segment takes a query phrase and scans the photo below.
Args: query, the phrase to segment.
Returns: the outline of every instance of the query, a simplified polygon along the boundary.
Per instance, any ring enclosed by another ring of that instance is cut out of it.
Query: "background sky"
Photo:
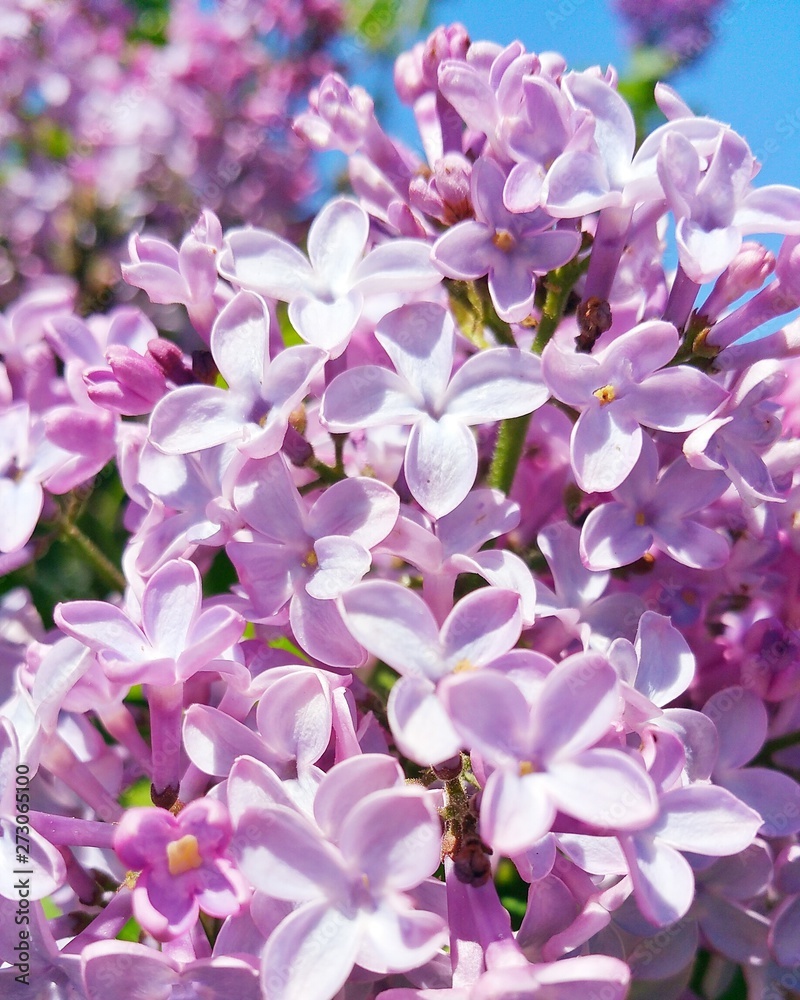
[[[733,126],[748,141],[763,167],[757,184],[784,183],[800,186],[800,0],[727,0],[715,19],[717,40],[697,63],[673,76],[670,82],[697,112],[708,114]],[[433,24],[462,21],[473,40],[486,39],[507,43],[518,37],[529,51],[559,50],[574,69],[611,62],[624,75],[630,60],[623,23],[614,13],[611,0],[522,0],[494,2],[487,0],[431,0],[428,20]],[[407,142],[413,142],[415,131],[410,111],[390,106],[387,120],[390,131],[401,131]],[[391,106],[390,84],[384,68],[383,95]],[[361,77],[367,87],[377,81]]]

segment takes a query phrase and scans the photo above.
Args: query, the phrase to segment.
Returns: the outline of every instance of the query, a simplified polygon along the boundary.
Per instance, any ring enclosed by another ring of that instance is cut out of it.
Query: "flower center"
[[[638,511],[635,515],[634,521],[637,526],[642,527],[646,525],[646,517],[644,511]]]
[[[593,394],[599,401],[601,406],[607,405],[616,399],[616,393],[613,385],[608,384],[594,391]]]
[[[169,872],[174,876],[199,868],[202,864],[202,858],[200,854],[197,839],[194,835],[185,835],[178,840],[167,844],[167,853]]]
[[[476,669],[469,659],[463,658],[454,665],[453,672],[457,673],[469,671]]]
[[[530,774],[534,772],[536,768],[533,762],[529,761],[520,761],[518,767],[518,771],[520,776],[525,776]]]
[[[302,563],[303,568],[315,568],[318,564],[318,558],[313,548],[311,548],[306,554]]]
[[[492,238],[492,243],[500,250],[507,253],[514,247],[516,242],[512,234],[507,230],[497,230]]]

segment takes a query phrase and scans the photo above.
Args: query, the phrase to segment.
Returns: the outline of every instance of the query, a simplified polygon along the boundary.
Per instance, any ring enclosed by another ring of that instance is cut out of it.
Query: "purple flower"
[[[800,234],[800,190],[784,185],[770,185],[751,191],[750,182],[759,167],[746,142],[732,130],[724,129],[720,134],[705,171],[695,144],[677,130],[667,131],[657,156],[659,175],[670,207],[677,221],[676,234],[680,264],[686,274],[693,282],[701,283],[717,279],[734,259],[741,246],[743,235],[759,232],[772,232],[795,235]]]
[[[46,439],[44,422],[38,415],[31,413],[28,403],[17,403],[6,407],[0,414],[0,552],[7,553],[22,549],[33,533],[44,503],[43,483],[58,472],[68,454]]]
[[[715,724],[719,738],[718,758],[711,776],[715,784],[725,788],[761,815],[763,823],[759,831],[762,836],[780,838],[800,831],[800,787],[794,779],[778,771],[762,767],[745,767],[762,747],[767,735],[768,717],[763,701],[752,691],[739,687],[733,687],[718,691],[703,705],[703,711]]]
[[[326,357],[321,349],[305,345],[288,348],[271,360],[269,354],[269,316],[266,305],[259,296],[244,291],[238,293],[218,316],[211,334],[211,352],[228,389],[204,385],[188,385],[173,390],[156,405],[151,418],[150,439],[157,448],[169,454],[186,454],[234,441],[241,451],[253,457],[262,457],[276,453],[282,445],[291,412],[303,398],[312,379],[321,369]]]
[[[455,329],[451,315],[440,306],[430,303],[413,303],[389,313],[376,327],[376,337],[388,354],[397,373],[374,365],[344,371],[333,380],[323,398],[321,419],[331,432],[347,432],[361,428],[393,423],[413,425],[406,449],[405,476],[412,495],[428,513],[437,518],[449,513],[464,499],[473,484],[477,470],[477,447],[469,426],[532,412],[547,400],[547,391],[540,379],[540,362],[535,356],[510,347],[485,350],[468,359],[451,378],[455,346]]]
[[[217,254],[222,245],[222,229],[219,221],[212,211],[206,210],[202,214],[194,228],[183,240],[178,251],[166,240],[134,234],[129,241],[130,263],[121,265],[122,274],[126,282],[145,291],[151,302],[162,304],[181,303],[186,306],[195,329],[207,340],[218,310],[214,295],[218,283],[217,270]]]
[[[486,782],[481,801],[481,836],[497,850],[511,856],[524,852],[550,830],[558,810],[594,826],[612,829],[640,829],[651,823],[658,809],[655,789],[643,766],[620,750],[595,746],[607,733],[617,716],[619,694],[617,676],[612,666],[597,653],[581,653],[567,658],[525,692],[512,679],[492,670],[457,674],[442,681],[440,698],[464,742],[493,768]]]
[[[161,567],[146,584],[141,605],[141,626],[120,608],[101,601],[76,601],[59,604],[53,616],[62,631],[81,641],[98,654],[99,660],[111,680],[160,685],[173,685],[190,678],[195,672],[210,669],[233,673],[242,669],[235,661],[219,658],[240,638],[244,622],[238,614],[220,604],[201,611],[201,579],[196,566],[184,560],[172,560]]]
[[[353,641],[343,623],[335,601],[360,581],[372,565],[370,550],[385,538],[398,518],[399,498],[393,489],[378,481],[361,477],[347,479],[330,486],[308,510],[297,491],[282,457],[276,455],[265,460],[249,462],[240,474],[233,498],[242,517],[258,534],[251,540],[233,540],[226,548],[259,616],[273,616],[289,601],[289,622],[301,647],[317,659],[340,666],[358,666],[364,661],[363,649]]]
[[[488,273],[490,295],[500,317],[509,322],[520,322],[531,313],[536,277],[564,264],[578,252],[581,239],[576,231],[552,229],[553,219],[543,211],[521,214],[509,212],[503,204],[502,195],[505,177],[499,166],[491,160],[479,159],[472,169],[472,196],[476,217],[453,226],[436,241],[431,252],[432,259],[445,275],[464,280],[475,279]]]
[[[761,816],[724,789],[708,785],[698,784],[669,790],[660,796],[658,818],[645,830],[619,837],[633,883],[636,901],[642,914],[655,926],[666,926],[682,918],[689,909],[694,895],[694,877],[692,868],[681,852],[688,852],[715,857],[734,855],[748,847],[761,824]]]
[[[731,388],[731,394],[715,416],[694,430],[684,442],[684,453],[692,468],[724,471],[745,503],[754,508],[764,501],[780,501],[784,499],[777,491],[763,456],[780,436],[779,402],[772,400],[779,395],[788,378],[778,361],[761,361],[739,374]]]
[[[565,404],[583,409],[570,438],[572,465],[579,486],[586,492],[608,492],[617,488],[632,470],[641,452],[643,436],[642,426],[671,431],[687,431],[698,427],[727,397],[726,391],[701,371],[686,366],[666,367],[676,353],[680,343],[677,331],[671,324],[659,321],[648,321],[619,336],[604,349],[592,354],[564,351],[552,341],[545,349],[542,360],[544,377],[553,394]]]
[[[630,474],[613,492],[614,500],[596,507],[585,520],[581,534],[581,557],[587,569],[602,570],[627,565],[642,557],[654,543],[682,565],[704,569],[714,569],[726,564],[730,554],[730,545],[723,535],[693,519],[691,515],[708,507],[728,489],[728,479],[720,472],[707,472],[691,468],[681,457],[659,475],[657,447],[649,436],[644,435],[640,457]]]
[[[222,954],[184,962],[162,952],[138,943],[118,940],[105,940],[88,943],[81,952],[83,980],[88,1000],[107,1000],[111,997],[130,996],[132,981],[143,984],[154,995],[185,1000],[223,1000],[232,996],[240,1000],[261,1000],[257,969],[245,958]]]
[[[30,796],[26,790],[24,799],[20,797],[21,785],[27,790],[27,784],[14,781],[21,774],[27,775],[30,769],[25,765],[19,770],[20,756],[17,735],[9,718],[0,718],[0,860],[2,864],[0,879],[0,897],[19,902],[19,887],[13,884],[20,878],[14,870],[21,867],[18,848],[23,849],[24,867],[30,869],[29,899],[36,900],[48,896],[64,883],[66,876],[64,860],[58,850],[35,830],[29,828],[20,834],[20,815],[24,814],[26,827]]]
[[[311,225],[308,236],[308,258],[290,243],[272,233],[256,229],[233,229],[226,234],[224,250],[218,261],[219,273],[239,287],[288,302],[290,321],[304,340],[337,356],[343,351],[361,315],[365,298],[393,291],[411,292],[430,289],[442,279],[430,262],[429,246],[421,240],[390,240],[365,253],[369,232],[369,219],[364,209],[349,199],[339,198],[328,202]]]
[[[390,693],[387,711],[392,732],[399,747],[411,758],[422,764],[436,764],[457,754],[462,743],[438,697],[437,684],[450,673],[486,666],[509,651],[518,639],[521,627],[520,598],[514,591],[486,588],[463,597],[447,617],[440,629],[430,609],[418,595],[394,583],[377,581],[362,584],[345,595],[342,602],[346,624],[355,637],[371,652],[401,674]]]
[[[357,796],[353,804],[349,760],[333,767],[321,781],[314,805],[316,824],[284,805],[255,804],[240,815],[237,829],[248,832],[235,840],[239,865],[258,891],[297,905],[270,935],[262,957],[262,989],[265,1000],[327,1000],[341,988],[355,964],[379,974],[415,969],[433,957],[445,940],[444,922],[437,914],[414,908],[408,894],[433,873],[440,862],[440,823],[431,795],[418,786],[388,787]]]
[[[212,916],[223,918],[238,912],[251,896],[247,884],[230,859],[228,849],[232,828],[226,809],[219,801],[208,798],[191,802],[176,816],[164,809],[141,807],[129,809],[120,820],[114,838],[114,849],[124,864],[138,873],[133,891],[133,910],[137,921],[158,940],[167,941],[188,933],[196,922],[201,909]]]

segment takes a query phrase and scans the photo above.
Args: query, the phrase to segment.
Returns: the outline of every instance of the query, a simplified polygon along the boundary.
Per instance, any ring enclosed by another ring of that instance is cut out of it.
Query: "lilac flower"
[[[776,489],[763,456],[780,435],[779,403],[772,401],[785,385],[786,377],[779,362],[762,361],[743,371],[731,386],[731,394],[715,416],[690,433],[684,444],[684,453],[692,468],[724,471],[744,502],[753,508],[764,501],[784,501]]]
[[[783,837],[800,831],[800,786],[786,774],[763,767],[745,767],[760,750],[767,736],[768,716],[763,701],[752,691],[739,687],[718,690],[701,709],[715,724],[719,737],[719,754],[711,777],[716,784],[727,789],[739,799],[762,815],[763,823],[759,832],[765,837]]]
[[[241,451],[256,458],[276,453],[282,445],[291,412],[304,396],[312,379],[321,370],[326,354],[317,348],[305,345],[287,348],[271,361],[269,354],[269,316],[266,305],[260,297],[249,292],[239,292],[218,316],[211,334],[211,350],[218,367],[229,388],[225,389],[204,385],[190,385],[174,389],[156,405],[151,418],[150,439],[156,447],[168,454],[186,454],[234,441]]]
[[[800,960],[800,939],[798,935],[800,908],[800,847],[795,844],[785,847],[776,858],[776,888],[787,896],[772,915],[772,925],[769,932],[769,949],[781,965],[788,967],[796,966]]]
[[[212,211],[205,210],[189,234],[185,237],[177,251],[170,243],[162,239],[133,235],[129,242],[130,263],[120,265],[125,282],[144,290],[151,302],[163,304],[181,303],[186,306],[195,329],[207,340],[218,309],[214,294],[218,284],[216,255],[222,246],[222,229],[219,221]]]
[[[537,579],[536,586],[536,613],[539,618],[555,617],[568,629],[577,633],[585,646],[603,650],[613,638],[631,631],[630,623],[640,609],[637,596],[628,592],[605,594],[610,578],[609,572],[587,569],[580,557],[580,532],[565,520],[547,525],[537,536],[537,544],[553,575],[554,591]]]
[[[472,172],[472,199],[477,219],[460,222],[438,238],[432,249],[431,258],[445,275],[463,280],[475,279],[488,273],[490,295],[500,317],[509,322],[520,322],[531,313],[536,277],[564,264],[576,254],[580,245],[580,234],[574,231],[552,229],[553,219],[542,211],[521,214],[509,212],[503,205],[502,191],[505,178],[499,166],[490,160],[480,159],[474,164]]]
[[[224,250],[218,261],[219,273],[239,287],[288,302],[290,320],[303,339],[336,357],[342,352],[361,315],[365,298],[391,291],[413,292],[430,289],[441,280],[436,269],[431,266],[428,245],[420,240],[391,240],[365,253],[369,232],[369,219],[364,209],[349,199],[339,198],[328,202],[311,225],[308,237],[308,259],[293,245],[272,233],[255,229],[233,229],[226,234]]]
[[[188,1000],[221,1000],[233,996],[240,1000],[261,1000],[257,969],[244,958],[221,955],[184,962],[144,945],[128,941],[112,940],[91,942],[83,950],[80,957],[87,1000],[104,1000],[113,995],[130,995],[132,981],[145,984],[150,991],[166,998],[184,998]]]
[[[233,498],[242,517],[258,534],[251,540],[234,540],[226,547],[259,616],[273,616],[289,601],[289,618],[293,633],[304,650],[324,662],[344,666],[358,666],[364,659],[363,649],[353,640],[342,622],[335,600],[358,583],[371,567],[371,549],[384,539],[395,523],[400,504],[396,492],[381,482],[360,477],[335,483],[307,510],[293,483],[282,457],[276,456],[258,462],[250,461],[240,473]]]
[[[97,653],[100,662],[111,680],[160,685],[172,685],[188,679],[198,670],[213,669],[234,674],[241,669],[234,661],[220,658],[240,637],[244,622],[237,613],[221,605],[201,610],[201,579],[196,566],[184,560],[172,560],[161,567],[146,584],[142,601],[141,626],[120,608],[100,601],[75,601],[57,605],[54,618],[62,631],[81,641]]]
[[[0,896],[10,900],[20,901],[19,888],[14,885],[19,876],[14,871],[21,867],[30,869],[29,898],[34,901],[48,896],[64,883],[66,876],[64,861],[59,851],[35,830],[29,828],[20,841],[18,816],[27,814],[30,804],[30,794],[26,790],[22,799],[20,785],[14,781],[21,773],[28,774],[29,768],[23,765],[24,771],[17,770],[20,758],[17,736],[9,718],[0,718],[0,817],[0,857],[2,861],[2,874],[0,878]],[[24,861],[21,865],[18,849],[20,842]]]
[[[482,548],[486,542],[513,529],[519,521],[519,507],[498,490],[473,489],[457,508],[430,524],[427,519],[410,509],[402,511],[395,527],[380,548],[411,563],[423,572],[423,596],[437,619],[443,621],[453,605],[453,590],[458,574],[474,573],[486,579],[492,586],[519,591],[523,625],[531,625],[535,619],[536,587],[532,575],[522,559],[507,549]]]
[[[138,922],[159,940],[167,941],[187,933],[196,922],[201,909],[213,917],[225,917],[238,912],[251,896],[247,884],[229,858],[228,847],[233,830],[225,807],[216,800],[208,798],[192,802],[176,816],[163,809],[140,807],[129,809],[120,820],[114,836],[114,849],[124,864],[138,873],[133,891],[133,911]]]
[[[481,835],[498,851],[511,855],[524,852],[550,830],[558,810],[597,827],[615,829],[640,829],[652,821],[657,811],[657,796],[644,768],[620,750],[596,747],[616,718],[618,699],[617,677],[611,665],[596,653],[583,653],[565,659],[546,677],[533,697],[508,678],[493,670],[458,674],[442,681],[441,700],[466,745],[479,753],[493,769],[486,782],[481,801]]]
[[[390,693],[387,711],[390,725],[397,744],[406,755],[423,764],[436,764],[457,754],[463,744],[438,696],[437,685],[448,673],[483,667],[507,653],[519,638],[521,623],[518,595],[512,591],[490,588],[477,591],[459,601],[440,629],[431,611],[419,596],[395,583],[376,581],[362,584],[345,594],[342,600],[345,622],[355,638],[371,652],[401,674]]]
[[[370,791],[347,810],[350,782],[347,762],[332,767],[319,786],[315,811],[318,826],[286,806],[255,804],[241,815],[238,826],[249,834],[236,842],[239,867],[259,891],[297,905],[271,934],[262,957],[262,989],[265,1000],[328,1000],[344,984],[354,965],[382,974],[416,968],[433,957],[445,941],[444,924],[439,915],[412,907],[408,894],[433,873],[440,861],[440,823],[430,794],[417,786]],[[339,800],[335,839],[321,831],[327,826],[321,804]]]
[[[732,130],[726,128],[720,134],[707,167],[703,172],[699,152],[689,139],[676,130],[668,131],[658,153],[659,174],[670,207],[677,221],[676,234],[680,264],[691,281],[701,283],[716,279],[734,259],[741,246],[743,235],[758,232],[775,232],[794,235],[800,234],[800,190],[784,185],[771,185],[751,191],[750,182],[757,169],[756,161],[745,141]]]
[[[666,367],[679,348],[678,332],[671,324],[659,321],[648,321],[619,336],[604,349],[592,354],[565,352],[552,341],[545,349],[542,360],[544,378],[553,393],[560,401],[582,410],[571,437],[572,466],[579,486],[586,492],[608,492],[617,488],[631,471],[641,452],[643,436],[642,426],[669,431],[685,431],[694,429],[710,416],[727,397],[725,390],[702,372],[686,366]]]
[[[620,843],[629,867],[638,906],[644,916],[656,926],[666,926],[682,918],[690,907],[694,893],[694,877],[691,866],[681,852],[721,857],[737,854],[751,843],[761,823],[761,816],[724,789],[708,785],[697,784],[663,792],[659,798],[660,810],[657,819],[645,830],[620,836]]]
[[[485,350],[467,360],[451,379],[455,345],[455,326],[449,313],[433,303],[414,303],[392,311],[378,325],[375,335],[392,360],[397,373],[372,365],[343,372],[330,383],[322,402],[321,420],[333,433],[390,423],[413,424],[405,456],[405,474],[411,494],[434,518],[449,513],[468,495],[477,471],[477,446],[468,426],[528,413],[545,403],[548,393],[539,377],[540,365],[537,357],[510,347]]]
[[[256,732],[219,709],[206,705],[193,705],[186,711],[183,728],[184,745],[190,760],[206,774],[227,778],[237,758],[245,755],[266,765],[276,776],[287,799],[302,809],[310,812],[314,797],[324,773],[316,764],[330,745],[332,732],[336,733],[337,756],[361,752],[353,727],[350,704],[340,696],[346,692],[345,679],[314,668],[286,666],[270,668],[255,681],[251,694],[259,699],[256,715]]]
[[[619,959],[604,955],[586,955],[566,958],[556,963],[498,965],[479,974],[471,984],[442,989],[393,988],[378,994],[377,1000],[511,1000],[518,997],[533,1000],[579,1000],[586,997],[602,997],[606,1000],[622,1000],[627,994],[630,981],[630,971],[625,963]]]
[[[150,509],[129,542],[129,552],[135,553],[135,567],[145,576],[152,575],[162,563],[174,558],[189,558],[198,545],[216,546],[225,544],[242,525],[242,519],[233,507],[233,488],[237,475],[246,459],[231,443],[188,455],[165,455],[149,444],[145,444],[139,457],[138,478],[140,483],[153,497]]]
[[[639,459],[627,478],[614,492],[614,501],[596,507],[585,520],[581,534],[581,558],[588,569],[601,570],[627,565],[642,557],[654,543],[682,565],[704,569],[718,568],[727,562],[731,547],[723,535],[693,519],[691,515],[706,508],[722,495],[728,487],[728,479],[721,472],[707,472],[693,469],[680,457],[659,476],[657,447],[646,434]]]
[[[0,522],[0,553],[12,552],[22,549],[32,535],[44,503],[43,483],[47,482],[49,477],[57,473],[67,454],[46,439],[44,422],[31,412],[27,403],[15,403],[0,412]]]

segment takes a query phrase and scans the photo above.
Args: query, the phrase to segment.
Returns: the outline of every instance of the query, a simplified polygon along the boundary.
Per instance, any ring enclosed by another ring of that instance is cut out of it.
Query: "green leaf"
[[[427,0],[408,0],[402,3],[397,0],[348,0],[345,4],[345,24],[347,29],[373,50],[386,49],[396,42],[401,32],[418,30],[423,22],[427,7]]]

